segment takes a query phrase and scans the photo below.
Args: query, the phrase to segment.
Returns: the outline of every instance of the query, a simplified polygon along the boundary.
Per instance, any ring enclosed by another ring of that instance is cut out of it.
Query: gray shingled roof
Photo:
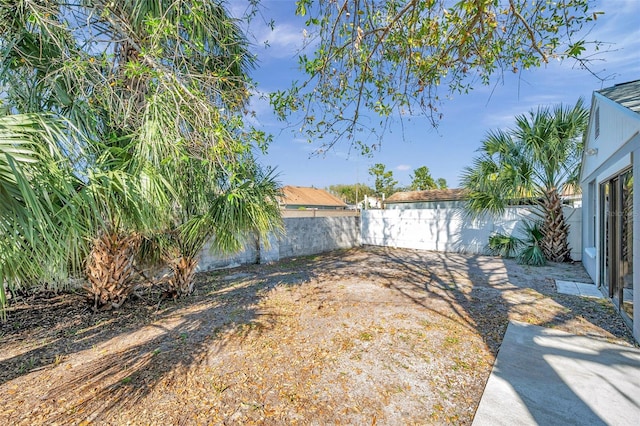
[[[596,91],[598,93],[619,104],[635,112],[640,114],[640,80],[636,80],[630,82],[618,84],[612,87]]]

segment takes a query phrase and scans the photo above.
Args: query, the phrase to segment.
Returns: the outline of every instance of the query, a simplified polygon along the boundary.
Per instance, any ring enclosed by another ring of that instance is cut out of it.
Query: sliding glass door
[[[633,200],[633,178],[631,170],[627,170],[604,182],[601,186],[601,230],[602,234],[601,243],[601,284],[606,287],[609,296],[626,319],[631,321],[633,317]]]

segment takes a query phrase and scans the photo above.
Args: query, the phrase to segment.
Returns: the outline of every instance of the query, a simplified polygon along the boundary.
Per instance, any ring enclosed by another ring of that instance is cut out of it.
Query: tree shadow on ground
[[[414,250],[385,250],[384,254],[395,268],[402,269],[409,279],[401,282],[394,280],[393,276],[389,276],[389,287],[404,295],[408,299],[430,310],[433,305],[432,299],[437,298],[443,305],[441,314],[450,318],[452,311],[456,320],[467,328],[480,334],[495,355],[508,321],[508,307],[504,304],[500,295],[500,289],[489,286],[490,277],[499,270],[478,271],[475,267],[472,271],[466,263],[468,257],[432,252],[425,252]]]
[[[271,313],[260,309],[259,301],[277,286],[296,286],[313,279],[315,271],[332,267],[339,260],[329,256],[319,260],[312,256],[288,260],[274,265],[252,265],[233,269],[198,274],[195,295],[178,300],[162,299],[148,295],[126,302],[120,310],[92,313],[82,296],[70,294],[40,300],[10,308],[8,322],[1,325],[0,337],[3,348],[12,350],[10,355],[1,356],[3,369],[0,375],[0,384],[12,388],[12,394],[21,393],[21,400],[31,397],[42,401],[40,410],[48,422],[104,418],[111,412],[134,405],[162,381],[203,361],[212,350],[221,351],[225,346],[225,335],[231,333],[240,340],[249,333],[268,329],[276,320]],[[45,372],[48,382],[46,394],[30,395],[30,380],[38,380],[38,374]],[[11,387],[15,379],[19,385]]]
[[[444,300],[461,321],[478,331],[492,351],[496,353],[510,319],[547,327],[564,329],[569,332],[594,336],[606,339],[620,339],[635,345],[632,335],[609,301],[602,299],[592,299],[560,294],[555,290],[555,279],[576,279],[572,274],[581,272],[581,265],[559,265],[551,264],[545,267],[533,267],[517,264],[514,260],[480,255],[461,255],[454,253],[424,252],[413,250],[382,249],[389,260],[407,273],[414,283],[403,283],[391,282],[390,286],[416,303],[426,305],[425,298],[444,296]]]
[[[452,321],[479,336],[492,354],[496,355],[510,319],[571,330],[573,326],[625,340],[629,337],[614,327],[604,328],[616,312],[608,312],[606,303],[591,301],[574,302],[556,293],[545,269],[532,271],[509,261],[494,258],[375,247],[365,248],[285,260],[272,265],[256,265],[198,275],[197,294],[184,299],[159,301],[148,295],[125,304],[121,310],[94,314],[82,306],[79,295],[62,298],[50,307],[43,303],[32,318],[27,307],[10,312],[10,322],[2,326],[1,345],[11,348],[11,354],[2,358],[4,372],[0,374],[0,385],[12,395],[0,404],[11,404],[18,400],[36,401],[38,413],[30,412],[31,418],[42,418],[44,423],[78,421],[86,419],[99,422],[110,418],[118,411],[133,407],[155,389],[167,389],[166,398],[172,398],[170,381],[186,380],[191,368],[206,364],[208,356],[224,351],[231,335],[240,341],[273,326],[279,314],[262,309],[259,302],[278,286],[297,286],[314,280],[318,290],[315,297],[323,298],[322,280],[328,278],[374,282],[392,290],[407,303],[420,305],[444,321]],[[9,424],[21,419],[9,417]],[[25,339],[25,346],[20,346],[20,339]]]
[[[391,286],[419,304],[422,297],[443,297],[460,321],[476,330],[492,353],[497,356],[509,323],[514,320],[597,339],[604,341],[621,340],[636,346],[632,334],[608,300],[557,294],[555,287],[555,279],[576,280],[575,274],[582,273],[580,264],[572,266],[551,264],[546,267],[531,267],[520,265],[512,260],[481,256],[433,253],[423,256],[422,252],[389,250],[388,257],[399,267],[412,273],[416,289],[421,288],[426,292],[420,297],[409,295],[406,284]],[[562,357],[574,362],[602,363],[612,353],[584,354],[562,348],[542,349],[547,351],[544,356],[537,357],[533,349],[538,344],[533,340],[517,343],[531,347],[531,363],[517,368],[533,368],[545,371],[549,382],[554,386],[552,393],[571,401],[572,413],[580,413],[580,418],[603,424],[603,420],[575,389],[554,371],[546,357]],[[531,398],[530,390],[538,388],[544,383],[522,383],[522,371],[511,371],[509,376],[501,367],[496,374],[508,382],[535,421],[541,424],[549,421],[554,414],[549,408],[553,398],[546,404],[537,401],[541,395]],[[610,387],[616,387],[606,377],[600,380]],[[617,390],[623,401],[627,400],[628,394]],[[625,366],[638,368],[638,363],[629,361]],[[430,276],[426,283],[420,283],[426,273]],[[566,420],[576,420],[570,416]]]
[[[639,349],[598,341],[587,337],[511,321],[496,361],[496,366],[487,386],[487,397],[483,399],[476,416],[480,424],[532,423],[537,424],[606,424],[635,425],[640,414],[640,400],[637,395],[640,388],[640,353]],[[507,388],[500,383],[508,383]]]

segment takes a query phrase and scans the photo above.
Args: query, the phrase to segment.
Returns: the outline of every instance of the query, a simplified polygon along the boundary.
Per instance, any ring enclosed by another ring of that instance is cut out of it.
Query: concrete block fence
[[[284,218],[285,235],[279,239],[271,235],[267,244],[260,242],[259,252],[257,241],[249,241],[243,251],[232,256],[224,257],[211,253],[209,244],[203,250],[198,267],[198,271],[206,271],[216,269],[233,267],[245,264],[257,263],[258,257],[261,263],[267,263],[290,257],[310,255],[326,252],[338,249],[361,246],[360,217],[356,216],[345,216],[341,217],[314,217]]]
[[[211,253],[209,244],[204,248],[198,268],[202,271],[239,266],[243,264],[274,262],[285,258],[315,254],[363,245],[370,245],[477,254],[483,254],[490,235],[497,232],[522,236],[523,222],[534,218],[530,208],[510,208],[499,218],[488,217],[470,218],[460,209],[447,209],[367,210],[362,211],[360,216],[326,217],[302,217],[284,218],[285,236],[278,238],[271,235],[267,241],[249,241],[243,251],[232,256],[224,257]],[[566,207],[564,211],[570,227],[569,239],[572,260],[581,261],[581,209]]]

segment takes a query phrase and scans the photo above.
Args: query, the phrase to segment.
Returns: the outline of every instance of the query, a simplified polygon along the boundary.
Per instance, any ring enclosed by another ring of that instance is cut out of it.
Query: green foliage
[[[280,209],[277,197],[280,195],[280,186],[276,179],[273,170],[264,170],[250,160],[239,164],[239,168],[236,172],[222,187],[222,192],[214,198],[208,207],[207,214],[210,218],[211,223],[215,237],[212,241],[212,249],[223,254],[236,252],[242,248],[242,244],[248,236],[259,236],[264,239],[271,233],[279,235],[284,232]]]
[[[523,244],[523,241],[512,235],[497,233],[490,236],[487,247],[487,251],[491,254],[509,258],[515,257]]]
[[[410,185],[408,190],[417,191],[435,189],[447,189],[447,184],[445,178],[439,178],[434,180],[430,173],[429,169],[425,166],[422,166],[415,169],[411,177],[412,181]]]
[[[365,195],[368,196],[374,196],[374,190],[365,184],[358,183],[356,184],[346,185],[344,184],[332,185],[327,189],[330,193],[342,199],[349,204],[355,204],[362,201]]]
[[[544,236],[540,228],[540,224],[536,223],[525,223],[525,233],[526,237],[523,241],[524,247],[517,256],[518,263],[534,266],[543,266],[546,262],[545,256],[540,246],[542,240]]]
[[[393,171],[387,171],[385,164],[377,163],[369,169],[369,173],[375,180],[374,187],[375,195],[379,197],[385,196],[387,197],[391,195],[397,191],[397,187],[398,182],[393,177]]]
[[[545,189],[555,188],[560,189],[566,184],[575,182],[576,177],[579,173],[583,147],[583,136],[588,124],[589,112],[581,97],[574,106],[570,106],[559,104],[552,108],[542,107],[525,115],[516,116],[516,126],[513,132],[513,137],[519,142],[517,149],[523,155],[522,162],[518,165],[531,173],[532,182]]]
[[[248,73],[255,64],[245,36],[221,3],[199,0],[176,2],[163,0],[152,2],[0,2],[0,85],[6,89],[1,100],[3,110],[9,114],[0,125],[0,139],[7,135],[7,144],[0,143],[0,178],[9,180],[2,188],[0,282],[31,286],[52,276],[62,281],[67,274],[78,272],[88,251],[88,242],[104,232],[122,235],[141,232],[151,239],[164,231],[181,237],[181,248],[190,256],[213,231],[221,234],[219,249],[232,250],[238,246],[230,234],[278,228],[279,215],[274,214],[271,195],[277,187],[251,164],[253,147],[265,151],[271,137],[245,124],[244,117],[251,86]],[[202,206],[221,205],[221,197],[229,202],[214,219]],[[262,199],[259,190],[271,185],[266,199]],[[0,304],[4,303],[4,293],[0,288]]]
[[[410,186],[411,190],[420,190],[437,189],[438,185],[431,175],[429,170],[427,166],[422,166],[416,169],[415,169],[411,177],[412,181]]]
[[[322,135],[324,143],[319,149],[326,150],[343,137],[353,146],[367,154],[379,148],[388,119],[407,114],[424,114],[435,124],[441,119],[443,101],[448,95],[470,92],[476,84],[490,85],[495,76],[543,65],[552,60],[575,59],[588,68],[589,60],[581,57],[588,41],[583,38],[585,27],[596,19],[589,0],[572,0],[557,2],[519,0],[506,1],[486,0],[464,0],[453,2],[445,0],[399,1],[364,0],[353,2],[298,0],[296,12],[305,17],[309,44],[315,47],[314,53],[302,52],[298,64],[308,77],[306,81],[295,82],[290,89],[274,93],[271,101],[281,118],[299,114],[304,115],[302,132],[311,141]]]
[[[82,183],[71,174],[73,166],[72,159],[65,154],[81,143],[69,122],[48,115],[40,114],[20,114],[0,117],[0,314],[4,314],[2,308],[6,302],[5,285],[11,291],[39,286],[46,282],[51,290],[65,289],[64,280],[69,273],[78,273],[88,249],[83,237],[91,226],[82,216],[88,200],[82,199],[75,191]]]
[[[515,257],[519,263],[534,266],[543,266],[546,262],[545,257],[540,245],[544,236],[541,230],[540,224],[536,222],[524,222],[524,238],[519,238],[512,235],[497,233],[490,236],[486,249],[491,254],[511,258]]]
[[[537,206],[536,213],[547,222],[555,226],[545,226],[545,240],[551,242],[566,241],[566,225],[552,219],[562,216],[560,195],[566,189],[574,185],[579,174],[583,143],[582,137],[588,123],[588,111],[580,98],[573,107],[558,105],[552,108],[544,107],[516,117],[514,128],[490,131],[482,142],[480,153],[473,161],[473,165],[463,170],[462,183],[468,194],[467,208],[472,215],[487,212],[500,215],[509,205],[533,204]],[[564,255],[556,253],[551,249],[544,254],[551,260]],[[544,243],[543,247],[555,247],[566,252],[566,245]]]

